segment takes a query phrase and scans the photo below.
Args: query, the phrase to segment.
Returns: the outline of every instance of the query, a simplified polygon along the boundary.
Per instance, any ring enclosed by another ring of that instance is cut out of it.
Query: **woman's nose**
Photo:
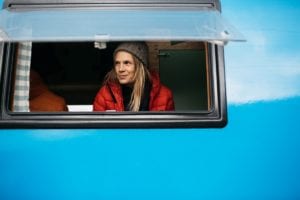
[[[124,71],[125,69],[124,63],[123,65],[122,62],[119,66],[119,71]]]

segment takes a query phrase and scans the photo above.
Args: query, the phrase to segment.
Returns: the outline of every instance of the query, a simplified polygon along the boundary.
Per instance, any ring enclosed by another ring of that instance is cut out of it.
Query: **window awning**
[[[199,11],[167,10],[123,10],[71,9],[60,9],[12,11],[4,9],[0,11],[0,40],[9,42],[32,41],[37,41],[41,42],[46,41],[124,41],[140,41],[144,40],[149,41],[155,40],[190,41],[203,41],[214,42],[241,41],[245,40],[241,33],[223,19],[219,11],[204,9]]]

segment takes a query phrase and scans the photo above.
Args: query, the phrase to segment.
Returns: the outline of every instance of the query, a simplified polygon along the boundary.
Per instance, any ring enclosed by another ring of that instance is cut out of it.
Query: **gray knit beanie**
[[[126,43],[122,43],[115,49],[114,53],[114,57],[118,51],[125,51],[132,54],[142,62],[145,66],[146,67],[148,67],[148,47],[146,43],[144,42],[124,42]]]

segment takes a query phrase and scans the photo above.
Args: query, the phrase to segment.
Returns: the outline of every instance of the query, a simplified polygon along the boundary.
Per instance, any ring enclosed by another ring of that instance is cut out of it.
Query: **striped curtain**
[[[19,43],[18,53],[17,57],[16,74],[15,83],[14,96],[13,107],[13,111],[18,112],[29,112],[29,93],[30,75],[31,55],[31,51],[32,43],[30,42],[21,42],[23,43]]]

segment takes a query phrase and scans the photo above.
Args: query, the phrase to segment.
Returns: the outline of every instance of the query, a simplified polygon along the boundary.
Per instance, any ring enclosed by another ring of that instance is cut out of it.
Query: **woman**
[[[114,67],[106,76],[103,85],[97,94],[94,101],[93,106],[93,111],[170,111],[174,110],[174,104],[172,92],[165,86],[160,83],[159,74],[155,72],[151,72],[147,69],[148,63],[148,48],[145,43],[137,42],[133,42],[131,43],[123,43],[118,46],[114,52]]]

